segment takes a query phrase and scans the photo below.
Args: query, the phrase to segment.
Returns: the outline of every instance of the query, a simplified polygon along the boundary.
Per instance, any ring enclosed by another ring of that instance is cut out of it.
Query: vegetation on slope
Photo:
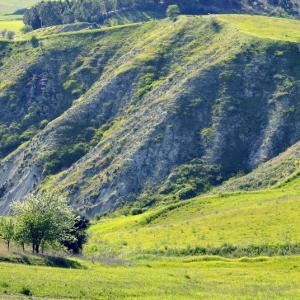
[[[299,143],[297,143],[291,147],[287,150],[278,156],[264,163],[259,166],[255,170],[244,176],[233,178],[229,180],[214,190],[215,193],[219,192],[243,190],[256,190],[266,188],[275,188],[282,187],[297,188],[299,183],[299,171],[300,162]]]
[[[131,253],[148,252],[170,254],[175,254],[177,250],[190,249],[191,254],[196,247],[210,248],[222,246],[226,244],[241,247],[271,245],[289,245],[297,244],[300,239],[299,222],[298,218],[299,212],[299,192],[291,190],[267,190],[259,192],[246,192],[199,197],[186,202],[174,209],[172,205],[151,210],[139,215],[110,217],[104,218],[97,224],[91,227],[89,243],[86,247],[86,253],[93,254],[110,248],[117,252]]]
[[[120,0],[114,1],[92,0],[73,0],[64,2],[58,1],[43,1],[25,12],[24,18],[24,22],[35,29],[48,26],[78,22],[86,22],[107,23],[110,18],[117,19],[119,13],[128,12],[132,15],[138,12],[143,21],[145,18],[142,13],[151,11],[161,17],[166,11],[168,7],[176,7],[176,13],[193,14],[204,14],[216,12],[219,13],[243,13],[241,12],[264,13],[278,15],[294,15],[299,16],[299,0],[277,1],[277,2],[265,0],[255,1],[251,0],[235,1],[216,1],[208,0],[200,1],[194,0],[190,1],[174,0],[164,0],[160,1],[154,0],[143,1],[139,0]]]
[[[219,19],[229,23],[235,26],[242,32],[250,34],[256,36],[260,38],[265,38],[275,40],[287,41],[294,42],[299,42],[300,34],[300,22],[297,20],[282,18],[269,17],[244,15],[224,15],[218,17]]]
[[[138,199],[140,203],[127,207],[110,217],[103,217],[89,229],[90,240],[84,251],[93,261],[74,261],[73,269],[46,268],[47,259],[33,257],[3,256],[0,265],[0,296],[18,299],[22,295],[47,298],[86,299],[158,299],[234,299],[275,298],[294,299],[299,297],[299,257],[245,258],[234,260],[217,257],[195,257],[200,254],[231,256],[287,255],[299,253],[299,201],[298,144],[249,175],[252,187],[269,187],[276,184],[278,188],[253,192],[222,193],[183,200],[209,190],[237,172],[247,172],[295,143],[299,138],[298,110],[299,52],[296,43],[299,30],[297,21],[250,16],[220,16],[216,17],[181,17],[175,23],[168,20],[75,33],[71,32],[57,34],[58,27],[42,32],[37,47],[25,41],[13,42],[1,41],[0,108],[6,113],[1,116],[1,160],[0,173],[1,208],[3,212],[8,204],[36,188],[58,190],[71,199],[74,206],[88,213],[104,212]],[[157,197],[168,202],[153,207]],[[163,258],[157,255],[188,256]],[[25,265],[27,261],[35,266]]]
[[[17,34],[21,34],[21,29],[22,29],[24,25],[22,21],[18,20],[11,20],[1,19],[1,16],[0,18],[0,32],[4,31],[5,30],[9,30],[15,32]],[[2,36],[1,37],[2,39]]]
[[[177,199],[185,199],[206,191],[215,185],[238,173],[248,172],[262,162],[280,153],[299,139],[299,112],[297,108],[299,73],[299,53],[297,45],[293,42],[296,34],[294,20],[283,21],[266,17],[252,16],[182,17],[175,22],[165,20],[75,32],[57,33],[51,29],[48,36],[41,34],[40,43],[36,48],[27,42],[1,43],[3,53],[0,79],[1,97],[1,110],[7,112],[1,116],[0,152],[3,159],[0,177],[3,207],[37,187],[44,181],[44,187],[58,189],[73,201],[77,208],[88,213],[104,212],[130,201],[143,198],[153,200],[171,196]],[[267,28],[272,28],[273,20],[278,20],[274,35],[267,36],[267,29],[263,39],[257,37],[258,28],[249,25],[247,31],[241,29],[237,20],[244,20],[249,24],[261,23]],[[292,34],[286,38],[280,22],[290,26]],[[18,181],[23,182],[21,194],[15,187]],[[22,104],[23,110],[16,110]]]

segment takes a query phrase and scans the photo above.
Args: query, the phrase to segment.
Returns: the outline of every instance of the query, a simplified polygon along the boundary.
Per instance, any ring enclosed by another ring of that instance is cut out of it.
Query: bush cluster
[[[300,255],[300,244],[290,244],[268,245],[260,245],[238,246],[227,244],[223,245],[218,247],[201,247],[203,246],[189,247],[180,249],[172,248],[162,249],[151,251],[151,254],[159,255],[172,256],[194,256],[209,255],[226,257],[233,258],[249,257],[268,256],[277,256]]]
[[[16,34],[15,33],[14,31],[9,31],[11,30],[3,29],[5,30],[0,31],[0,37],[7,39],[13,40],[14,39]]]

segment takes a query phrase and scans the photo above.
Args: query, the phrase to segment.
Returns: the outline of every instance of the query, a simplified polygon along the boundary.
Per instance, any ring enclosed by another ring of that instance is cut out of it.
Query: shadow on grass
[[[19,254],[7,254],[3,255],[0,255],[0,262],[2,262],[20,264],[40,266],[45,266],[61,268],[83,269],[85,268],[85,267],[81,265],[78,261],[69,259],[68,258],[52,256],[38,256]]]
[[[72,260],[66,258],[60,257],[50,256],[46,256],[48,257],[44,257],[45,263],[47,266],[63,268],[67,268],[82,269],[84,268],[78,261]]]

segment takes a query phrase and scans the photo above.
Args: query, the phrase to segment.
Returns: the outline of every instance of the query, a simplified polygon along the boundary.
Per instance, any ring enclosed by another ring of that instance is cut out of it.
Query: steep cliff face
[[[297,44],[259,38],[243,33],[229,22],[209,17],[181,17],[176,23],[165,20],[107,30],[97,30],[81,33],[54,35],[43,40],[42,48],[32,49],[27,43],[9,44],[3,45],[0,85],[1,89],[1,107],[7,112],[5,116],[1,116],[0,123],[6,131],[0,138],[9,137],[17,122],[23,135],[29,127],[22,127],[30,111],[35,117],[32,126],[36,127],[24,144],[16,146],[4,154],[0,166],[0,211],[6,213],[11,202],[20,200],[32,191],[46,188],[64,194],[79,211],[89,214],[102,213],[139,198],[171,194],[178,198],[184,199],[207,190],[239,172],[247,172],[280,153],[300,139],[299,103],[300,55]],[[24,67],[17,71],[14,62],[18,58]],[[7,82],[8,74],[13,74],[11,82]],[[46,80],[46,89],[41,88]]]

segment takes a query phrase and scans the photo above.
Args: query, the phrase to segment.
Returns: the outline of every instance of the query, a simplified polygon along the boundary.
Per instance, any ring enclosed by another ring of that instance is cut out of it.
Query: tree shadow
[[[63,257],[47,256],[45,258],[44,256],[45,265],[53,267],[64,268],[83,269],[84,267],[77,261],[68,259]]]

